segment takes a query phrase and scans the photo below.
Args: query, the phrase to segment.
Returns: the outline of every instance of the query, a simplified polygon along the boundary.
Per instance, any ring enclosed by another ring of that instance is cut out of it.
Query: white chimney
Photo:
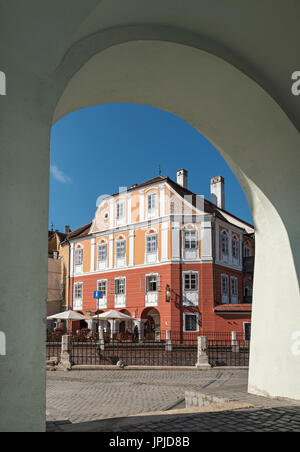
[[[219,208],[224,209],[225,209],[225,189],[224,184],[225,182],[223,177],[221,176],[217,176],[211,179],[211,202],[218,206]]]
[[[177,184],[178,184],[187,189],[188,187],[188,171],[184,169],[181,169],[177,171]]]

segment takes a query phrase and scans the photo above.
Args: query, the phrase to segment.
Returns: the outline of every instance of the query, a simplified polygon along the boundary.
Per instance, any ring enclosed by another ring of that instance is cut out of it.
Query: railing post
[[[66,371],[68,371],[72,369],[71,357],[72,351],[72,336],[67,334],[62,336],[61,350],[61,354],[59,362],[58,369]]]
[[[198,342],[197,359],[196,368],[209,368],[211,367],[209,363],[207,349],[207,337],[205,336],[199,336],[198,338]]]
[[[165,350],[168,351],[172,351],[172,345],[171,336],[171,332],[172,331],[168,330],[166,332],[166,341]]]
[[[104,350],[105,348],[104,331],[105,330],[101,327],[99,327],[99,348],[100,350]]]
[[[239,353],[239,347],[237,339],[237,333],[236,331],[232,331],[231,334],[231,340],[232,352],[235,353]]]

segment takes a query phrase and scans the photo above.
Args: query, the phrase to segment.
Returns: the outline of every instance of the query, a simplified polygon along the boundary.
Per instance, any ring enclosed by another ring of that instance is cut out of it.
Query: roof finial
[[[159,164],[159,176],[161,176],[161,166]]]

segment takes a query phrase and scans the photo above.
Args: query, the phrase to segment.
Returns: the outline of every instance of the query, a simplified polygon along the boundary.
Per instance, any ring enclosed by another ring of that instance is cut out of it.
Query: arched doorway
[[[123,336],[128,333],[131,334],[132,332],[132,322],[131,320],[127,321],[128,320],[123,320],[119,322],[119,334],[121,334]],[[119,311],[131,317],[131,315],[129,311],[125,309],[123,309]]]
[[[152,341],[157,339],[160,335],[161,322],[160,318],[160,314],[158,310],[154,308],[146,308],[142,313],[141,317],[143,324],[143,339],[146,340],[150,340]]]

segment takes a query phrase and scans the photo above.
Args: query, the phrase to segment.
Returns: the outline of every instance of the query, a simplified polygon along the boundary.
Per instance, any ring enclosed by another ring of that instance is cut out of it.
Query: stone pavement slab
[[[126,430],[129,426],[122,424],[125,431],[194,431],[209,431],[213,429],[225,431],[233,427],[242,431],[267,428],[271,431],[277,428],[298,431],[299,425],[300,407],[298,402],[287,400],[275,400],[247,394],[247,370],[222,370],[214,369],[207,371],[198,371],[194,369],[184,370],[131,370],[73,371],[69,373],[57,372],[47,374],[47,411],[48,431],[62,431],[67,425],[58,425],[58,421],[72,424],[77,426],[104,419],[108,420],[112,426],[117,418],[125,419],[129,416],[135,416],[135,430]],[[182,412],[171,416],[172,424],[165,415],[159,422],[148,416],[146,424],[139,415],[144,413],[165,411],[184,406],[185,390],[202,392],[253,406],[254,408],[237,412],[228,410],[224,413],[194,413],[193,415]]]

